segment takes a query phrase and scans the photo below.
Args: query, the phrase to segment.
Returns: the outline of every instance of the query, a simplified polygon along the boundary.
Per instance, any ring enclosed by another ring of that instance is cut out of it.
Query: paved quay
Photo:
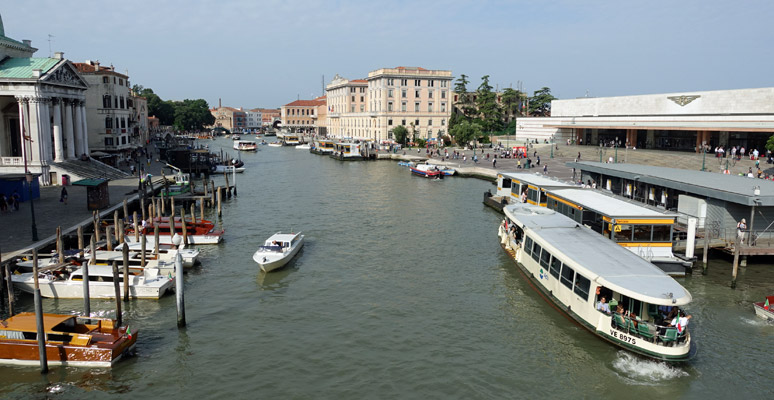
[[[63,233],[74,231],[74,227],[91,220],[92,214],[86,207],[86,187],[68,186],[68,205],[59,202],[61,186],[40,187],[41,197],[34,202],[35,214],[39,241],[33,244],[31,232],[31,215],[28,202],[20,203],[20,210],[0,215],[0,251],[5,259],[51,242],[59,225],[63,228]],[[492,164],[494,149],[487,148],[475,150],[480,162],[475,163],[471,160],[474,151],[448,148],[450,153],[456,150],[467,156],[467,162],[460,158],[441,161],[439,157],[432,157],[428,161],[457,168],[462,175],[493,179],[498,171],[543,173],[543,166],[548,165],[546,175],[567,181],[572,180],[573,171],[564,164],[576,159],[580,153],[581,160],[600,161],[600,148],[595,146],[558,145],[552,158],[549,144],[536,144],[529,150],[530,158],[536,163],[535,151],[540,158],[540,164],[529,170],[517,169],[517,160],[497,158],[496,168]],[[700,170],[702,166],[702,154],[656,150],[633,150],[619,149],[617,157],[620,162]],[[137,198],[138,178],[136,176],[108,182],[112,207],[100,211],[101,215],[110,216],[115,208],[121,206],[124,199],[131,202]],[[406,149],[393,154],[380,152],[382,157],[388,154],[391,160],[423,161],[428,159],[424,149]],[[745,159],[738,162],[729,162],[729,168],[733,174],[745,173],[751,167],[755,170],[754,160]],[[713,154],[707,154],[704,163],[707,171],[718,172],[725,167],[725,159],[716,159]],[[154,187],[159,184],[164,163],[154,161],[147,170],[153,175]],[[606,148],[601,151],[603,161],[615,156],[615,149]],[[765,173],[774,174],[774,168],[762,160],[761,167]]]

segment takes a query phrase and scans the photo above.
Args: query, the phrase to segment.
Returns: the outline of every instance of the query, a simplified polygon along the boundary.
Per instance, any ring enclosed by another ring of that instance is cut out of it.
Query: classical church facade
[[[28,40],[18,41],[5,36],[4,28],[0,17],[0,175],[31,173],[38,176],[40,185],[58,184],[55,164],[89,154],[85,105],[85,95],[88,85],[78,73],[76,68],[58,52],[54,57],[32,57],[37,50]]]

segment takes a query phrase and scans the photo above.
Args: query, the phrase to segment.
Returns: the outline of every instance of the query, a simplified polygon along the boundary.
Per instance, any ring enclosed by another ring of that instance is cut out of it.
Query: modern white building
[[[774,88],[744,89],[659,94],[598,98],[585,98],[552,101],[551,117],[517,118],[516,136],[520,139],[541,139],[554,137],[558,141],[574,140],[578,143],[593,145],[616,143],[622,146],[690,151],[700,151],[703,145],[710,149],[720,146],[727,148],[734,146],[763,149],[767,140],[774,132]]]
[[[87,84],[73,65],[58,51],[54,58],[32,56],[38,50],[31,46],[31,41],[25,40],[20,42],[5,36],[4,27],[0,18],[0,175],[32,173],[38,175],[40,184],[47,185],[58,183],[56,164],[90,152],[86,134],[87,126],[85,115],[85,94]]]
[[[260,129],[262,126],[262,113],[260,109],[254,109],[245,111],[247,123],[246,124],[247,129]]]

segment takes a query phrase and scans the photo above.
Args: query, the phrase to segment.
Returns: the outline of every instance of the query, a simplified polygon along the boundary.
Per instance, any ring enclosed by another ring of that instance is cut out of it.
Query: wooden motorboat
[[[194,223],[190,220],[186,220],[186,231],[188,238],[188,244],[217,244],[222,241],[225,231],[216,229],[213,222],[206,220],[198,220]],[[159,239],[161,244],[173,244],[172,239],[175,233],[182,235],[183,233],[182,221],[180,217],[175,217],[175,229],[172,233],[172,227],[168,217],[159,217],[152,219],[152,223],[138,229],[138,236],[144,232],[148,241],[154,244],[154,225],[158,225],[159,229]],[[126,228],[125,238],[130,243],[138,242],[134,234],[134,227],[130,226]]]
[[[254,253],[253,258],[264,272],[269,272],[280,268],[287,264],[298,252],[304,243],[304,236],[301,232],[288,234],[278,232],[267,239],[264,244]]]
[[[774,321],[774,296],[767,296],[766,301],[754,303],[754,308],[757,316],[766,319],[770,321]]]
[[[83,271],[81,267],[68,264],[43,267],[39,269],[38,277],[41,296],[48,298],[83,298]],[[129,296],[133,298],[157,299],[164,295],[172,286],[174,282],[172,278],[160,274],[158,268],[145,268],[144,270],[130,269],[129,284]],[[115,298],[112,266],[100,265],[89,265],[89,298]],[[12,276],[13,285],[25,292],[34,293],[34,273],[21,273]],[[121,296],[123,296],[123,288],[124,274],[119,270],[120,290]]]
[[[128,326],[116,326],[116,321],[104,318],[83,318],[73,315],[43,314],[43,328],[46,336],[45,347],[48,366],[110,367],[124,357],[134,353],[137,339],[137,331],[131,331]],[[37,366],[40,362],[37,335],[36,317],[34,313],[20,313],[0,322],[0,363],[4,364]]]
[[[159,259],[168,259],[174,261],[176,253],[179,251],[183,264],[183,266],[187,268],[192,267],[199,262],[198,257],[201,252],[197,249],[184,247],[178,250],[174,248],[174,245],[164,244],[159,244]],[[124,245],[128,246],[130,253],[135,258],[141,258],[141,243],[133,243],[119,244],[115,249],[116,251],[121,252]],[[152,259],[155,249],[153,239],[154,238],[146,236],[146,259]]]
[[[420,164],[413,166],[409,166],[411,173],[415,175],[433,179],[442,179],[444,175],[438,167],[434,165],[430,164]]]

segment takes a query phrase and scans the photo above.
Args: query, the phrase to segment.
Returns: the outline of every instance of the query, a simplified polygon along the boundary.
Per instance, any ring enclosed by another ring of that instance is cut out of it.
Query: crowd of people
[[[21,198],[17,190],[14,190],[12,194],[8,196],[4,193],[0,193],[0,213],[5,214],[9,212],[18,211]]]

